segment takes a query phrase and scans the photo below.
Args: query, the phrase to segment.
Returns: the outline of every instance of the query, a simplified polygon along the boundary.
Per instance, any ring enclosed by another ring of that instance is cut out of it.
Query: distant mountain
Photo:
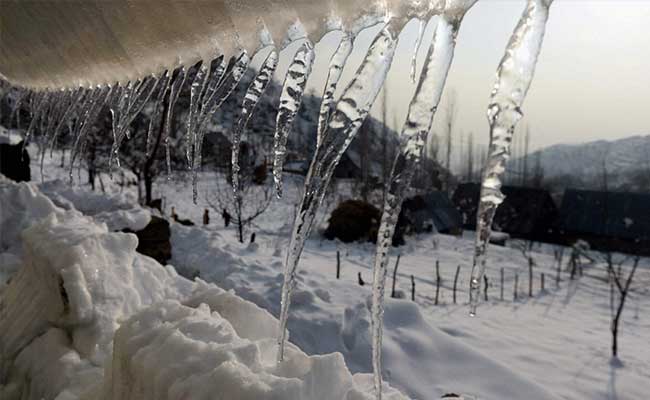
[[[633,187],[639,182],[631,182],[641,175],[647,175],[646,179],[650,179],[650,135],[642,136],[638,135],[612,141],[601,140],[579,144],[558,144],[536,151],[529,155],[528,162],[529,174],[532,174],[538,161],[542,168],[545,181],[567,178],[575,186],[595,186],[602,185],[603,179],[603,170],[606,169],[610,187],[619,188],[640,189]],[[510,160],[509,167],[520,170],[523,164],[522,157]]]

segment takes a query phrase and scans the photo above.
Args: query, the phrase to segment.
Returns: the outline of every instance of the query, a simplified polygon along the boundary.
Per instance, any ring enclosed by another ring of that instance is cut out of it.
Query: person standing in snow
[[[228,227],[230,223],[231,217],[231,216],[224,207],[222,214],[222,217],[224,221],[225,227]]]
[[[209,211],[207,208],[204,210],[203,219],[203,225],[205,226],[209,225],[210,218],[209,215]]]

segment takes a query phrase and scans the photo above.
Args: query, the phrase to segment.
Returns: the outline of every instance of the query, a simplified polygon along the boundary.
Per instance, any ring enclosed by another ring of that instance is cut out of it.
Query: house
[[[558,241],[554,231],[554,225],[558,217],[558,209],[548,191],[542,189],[511,186],[503,186],[501,190],[505,196],[504,202],[498,208],[493,223],[493,229],[503,232],[508,233],[511,237],[537,241],[553,242]],[[451,200],[461,214],[463,219],[463,226],[467,229],[476,229],[476,216],[479,202],[480,188],[479,183],[464,183],[457,187]]]
[[[410,227],[415,233],[430,232],[434,230],[442,233],[457,234],[461,233],[462,229],[462,216],[445,193],[441,191],[433,191],[422,195],[418,195],[404,200],[400,217],[406,219]]]
[[[580,239],[587,241],[593,249],[608,251],[619,251],[633,254],[650,255],[650,193],[611,192],[567,189],[565,192],[559,214],[558,227],[560,234],[566,238],[567,243],[572,243]]]

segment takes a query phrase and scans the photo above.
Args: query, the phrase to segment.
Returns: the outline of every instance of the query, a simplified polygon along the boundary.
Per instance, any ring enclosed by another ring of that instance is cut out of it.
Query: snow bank
[[[104,399],[108,400],[225,399],[276,399],[280,400],[317,399],[371,399],[370,395],[359,390],[340,353],[309,357],[295,346],[290,346],[287,362],[277,365],[275,336],[279,323],[269,313],[242,299],[213,285],[201,283],[194,296],[185,304],[175,301],[160,302],[127,320],[116,333],[114,355],[111,368],[106,381]],[[393,390],[386,399],[404,398]]]
[[[341,354],[308,356],[295,346],[290,346],[287,361],[280,365],[275,362],[278,322],[271,314],[235,295],[205,282],[192,282],[177,275],[172,267],[163,267],[152,259],[134,252],[138,242],[135,235],[109,231],[106,225],[76,211],[59,209],[32,185],[0,181],[1,210],[0,229],[7,248],[23,247],[21,258],[6,252],[0,253],[0,260],[12,259],[20,265],[8,285],[0,290],[0,398],[28,400],[229,399],[337,399],[356,400],[371,399],[371,390],[364,376],[352,376]],[[403,399],[398,392],[387,387],[388,399]]]
[[[55,180],[40,184],[39,188],[43,194],[50,198],[55,205],[68,210],[75,209],[86,215],[93,216],[96,220],[106,223],[109,230],[114,231],[126,228],[136,231],[143,229],[149,222],[151,218],[150,211],[139,206],[136,199],[125,193],[115,193],[111,194],[96,192],[77,186],[72,186],[60,180]]]

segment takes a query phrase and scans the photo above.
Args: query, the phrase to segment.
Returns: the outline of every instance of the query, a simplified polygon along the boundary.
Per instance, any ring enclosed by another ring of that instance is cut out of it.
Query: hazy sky
[[[637,134],[650,134],[650,0],[556,0],[552,7],[549,25],[534,80],[523,108],[525,116],[518,127],[530,125],[533,148],[558,143],[573,143],[599,139],[615,139]],[[445,111],[446,93],[452,88],[456,93],[458,111],[455,135],[472,131],[477,142],[487,142],[488,134],[485,112],[498,64],[503,54],[505,46],[523,10],[525,0],[480,0],[467,15],[461,28],[455,57],[436,121],[440,122]],[[409,79],[410,57],[416,32],[416,24],[409,24],[402,35],[388,83],[389,122],[401,126],[414,88]],[[309,87],[321,91],[329,56],[338,34],[330,34],[317,47],[318,55],[315,69]],[[354,56],[346,69],[346,76],[351,77],[377,29],[371,29],[361,35],[357,42]],[[435,23],[429,24],[420,53],[418,68],[428,47]],[[376,115],[380,98],[373,111]]]

